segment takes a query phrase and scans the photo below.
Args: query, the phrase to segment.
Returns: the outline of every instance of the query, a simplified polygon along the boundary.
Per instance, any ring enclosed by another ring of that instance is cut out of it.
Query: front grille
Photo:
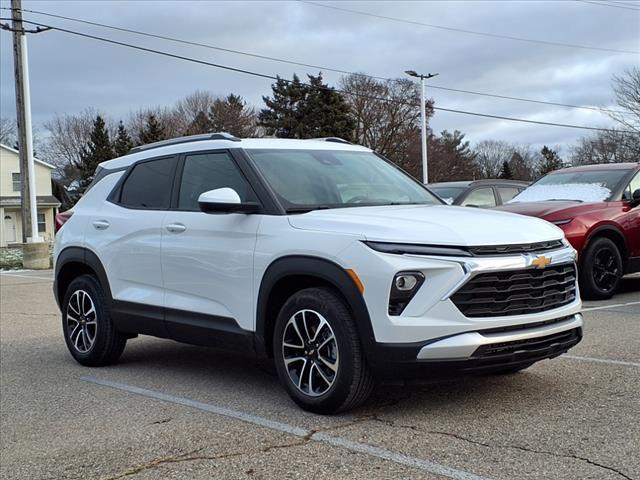
[[[542,269],[530,268],[521,270],[483,273],[477,275],[459,289],[450,299],[466,317],[490,317],[529,314],[551,310],[570,303],[576,299],[576,268],[574,264],[563,264]]]
[[[542,358],[550,358],[563,353],[578,343],[582,337],[582,329],[579,327],[573,329],[540,337],[521,340],[489,344],[481,346],[474,352],[471,358],[473,360],[477,360],[476,367],[494,367],[503,364],[509,364],[515,362],[519,362],[536,361]]]
[[[508,255],[520,253],[524,253],[539,252],[562,248],[563,244],[561,240],[556,240],[552,241],[548,241],[526,244],[501,245],[493,246],[479,246],[469,247],[468,251],[474,255],[479,256],[492,255]]]

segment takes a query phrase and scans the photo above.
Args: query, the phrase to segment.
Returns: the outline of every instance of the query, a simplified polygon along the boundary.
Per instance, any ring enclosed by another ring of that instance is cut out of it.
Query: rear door
[[[200,211],[197,198],[205,191],[227,187],[234,189],[243,201],[257,202],[257,197],[231,153],[225,150],[188,153],[181,158],[175,187],[176,193],[173,207],[164,219],[162,242],[162,266],[164,281],[167,328],[173,338],[193,343],[214,344],[227,334],[231,337],[254,329],[253,257],[261,215],[233,213],[206,214]]]
[[[167,156],[136,163],[125,175],[122,181],[99,210],[89,219],[86,237],[88,246],[98,255],[105,268],[114,301],[114,310],[118,317],[117,322],[127,322],[118,326],[125,329],[166,337],[163,319],[163,307],[164,297],[160,253],[163,220],[169,207],[177,162],[177,157]]]
[[[633,192],[640,189],[640,172],[637,172],[623,192],[622,213],[618,221],[622,226],[624,230],[630,257],[636,259],[635,262],[640,262],[640,205],[633,207],[629,206],[629,202],[632,198]]]

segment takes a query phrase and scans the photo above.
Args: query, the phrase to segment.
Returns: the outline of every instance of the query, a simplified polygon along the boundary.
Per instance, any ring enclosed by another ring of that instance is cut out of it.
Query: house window
[[[11,174],[12,176],[12,187],[14,192],[20,192],[21,190],[21,181],[20,174],[19,172],[15,172]]]
[[[39,213],[37,214],[38,232],[41,233],[45,233],[46,231],[46,222],[45,213]]]

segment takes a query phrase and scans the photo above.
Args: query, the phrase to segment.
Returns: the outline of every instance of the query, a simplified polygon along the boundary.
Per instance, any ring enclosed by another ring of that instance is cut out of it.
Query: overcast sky
[[[441,74],[431,81],[439,86],[578,105],[602,107],[612,106],[611,76],[640,63],[640,55],[546,45],[479,36],[339,11],[299,2],[127,1],[47,1],[23,0],[23,7],[247,52],[384,77],[399,77],[407,69]],[[114,118],[125,118],[131,110],[154,105],[168,105],[199,88],[218,94],[238,93],[260,108],[262,95],[270,94],[270,80],[159,56],[54,31],[29,36],[29,59],[34,125],[39,125],[56,113],[74,113],[91,106]],[[640,2],[612,2],[607,6],[577,1],[435,1],[416,2],[362,1],[322,3],[416,22],[563,43],[631,51],[640,51]],[[602,127],[614,125],[600,112],[535,104],[430,89],[427,94],[441,107],[536,120]],[[590,132],[573,129],[525,124],[437,111],[430,125],[435,131],[461,129],[472,142],[493,138],[535,145],[567,145]],[[317,73],[312,69],[169,42],[27,13],[24,18],[226,65],[289,78],[292,74]],[[0,115],[6,118],[15,116],[11,35],[4,31],[0,35]],[[341,74],[325,72],[325,80],[335,85]],[[0,0],[1,7],[9,7],[9,0]]]

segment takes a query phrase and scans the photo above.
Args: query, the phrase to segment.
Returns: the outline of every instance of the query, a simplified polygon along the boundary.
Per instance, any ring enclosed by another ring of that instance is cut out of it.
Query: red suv
[[[567,239],[579,253],[579,282],[583,298],[594,299],[610,298],[615,292],[623,275],[640,271],[640,163],[620,163],[582,166],[557,170],[543,177],[515,197],[510,203],[497,208],[503,210],[541,218],[555,224],[563,230]]]

